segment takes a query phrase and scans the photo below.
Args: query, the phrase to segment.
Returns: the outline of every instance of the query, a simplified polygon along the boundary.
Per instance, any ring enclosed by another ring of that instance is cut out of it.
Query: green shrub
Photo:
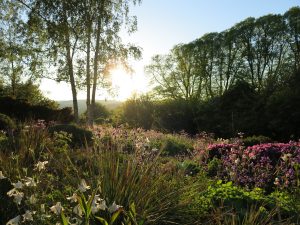
[[[249,146],[251,146],[259,144],[268,143],[272,142],[272,139],[268,137],[261,135],[257,136],[253,135],[255,136],[250,136],[243,139],[243,141],[244,145],[248,147]]]
[[[182,138],[180,138],[172,136],[168,136],[162,141],[161,148],[162,155],[168,156],[185,155],[189,153],[189,151],[193,149],[192,145],[187,141]]]
[[[93,143],[93,133],[90,131],[79,127],[75,125],[67,124],[58,124],[60,125],[55,125],[49,128],[49,131],[53,136],[54,132],[65,132],[72,135],[72,142],[69,144],[73,147],[78,147],[91,146]]]
[[[4,114],[1,114],[0,112],[0,130],[4,130],[6,131],[14,129],[16,126],[13,120],[8,116]]]

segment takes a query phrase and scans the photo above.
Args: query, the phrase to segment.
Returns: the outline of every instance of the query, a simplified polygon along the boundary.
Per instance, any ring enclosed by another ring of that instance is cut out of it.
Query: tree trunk
[[[66,47],[67,53],[67,57],[68,71],[70,80],[71,88],[72,92],[73,102],[74,118],[76,123],[79,123],[79,119],[78,106],[77,96],[76,85],[74,76],[73,65],[70,49],[70,47],[68,44]]]
[[[87,55],[86,74],[87,92],[87,97],[86,101],[87,109],[87,124],[88,126],[92,126],[93,124],[92,112],[91,107],[91,99],[90,94],[91,88],[90,67],[90,54],[91,36],[91,27],[92,25],[88,15],[87,22]]]
[[[70,37],[68,25],[66,11],[64,11],[64,21],[66,30],[65,37],[66,56],[66,58],[67,64],[69,77],[70,81],[72,94],[73,100],[73,104],[74,118],[76,123],[80,123],[79,122],[78,103],[77,98],[76,84],[75,82],[73,66],[73,60],[71,52],[70,39]]]
[[[95,50],[94,63],[93,86],[92,93],[91,110],[91,118],[94,119],[94,113],[93,113],[95,105],[96,90],[97,86],[98,70],[98,62],[99,54],[100,42],[101,24],[101,17],[99,14],[97,27],[96,34],[96,45]]]

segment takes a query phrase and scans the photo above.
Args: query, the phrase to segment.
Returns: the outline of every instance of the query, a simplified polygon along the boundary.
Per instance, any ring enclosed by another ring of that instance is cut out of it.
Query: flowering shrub
[[[220,159],[221,165],[219,173],[217,173],[220,178],[233,181],[237,184],[251,188],[255,187],[259,187],[271,190],[275,188],[294,188],[298,185],[299,179],[300,149],[300,144],[291,142],[286,144],[282,143],[272,143],[251,146],[245,149],[244,146],[233,144],[220,144],[210,145],[208,148],[209,155],[208,159],[208,163],[214,158]]]

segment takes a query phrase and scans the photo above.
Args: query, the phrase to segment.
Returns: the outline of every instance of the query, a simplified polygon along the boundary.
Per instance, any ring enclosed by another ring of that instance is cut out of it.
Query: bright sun
[[[111,71],[111,74],[112,86],[116,91],[116,99],[122,101],[123,101],[129,98],[133,95],[136,94],[140,94],[145,92],[147,88],[147,82],[145,77],[144,74],[137,75],[136,73],[130,74],[124,69],[121,67],[117,67]]]

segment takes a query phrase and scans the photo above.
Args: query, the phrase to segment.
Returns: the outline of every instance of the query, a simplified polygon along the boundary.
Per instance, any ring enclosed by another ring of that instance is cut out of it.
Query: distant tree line
[[[156,93],[165,98],[182,99],[192,99],[203,100],[221,95],[238,81],[242,80],[248,83],[260,92],[267,91],[272,92],[278,87],[284,78],[300,68],[300,7],[294,7],[289,10],[283,15],[275,15],[271,14],[256,19],[251,17],[220,33],[209,33],[190,43],[186,44],[180,44],[174,47],[168,55],[157,55],[153,57],[152,62],[145,70],[151,75],[156,87]]]
[[[268,15],[258,18],[248,18],[229,29],[219,33],[209,33],[190,43],[177,45],[166,55],[157,55],[153,57],[151,64],[146,67],[146,71],[151,77],[155,87],[151,98],[145,98],[129,100],[123,107],[124,120],[132,126],[140,126],[146,128],[156,128],[171,131],[177,131],[184,130],[190,133],[196,133],[202,131],[212,132],[221,137],[229,137],[234,135],[238,132],[244,132],[248,135],[261,134],[279,139],[300,138],[300,97],[299,93],[300,73],[300,7],[293,7],[283,15]]]

